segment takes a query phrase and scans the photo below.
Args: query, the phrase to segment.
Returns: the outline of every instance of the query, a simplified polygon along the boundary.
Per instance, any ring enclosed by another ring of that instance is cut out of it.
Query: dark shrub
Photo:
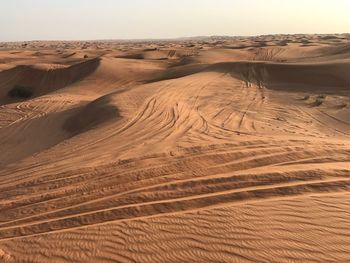
[[[30,88],[18,85],[16,85],[8,92],[8,96],[14,98],[28,98],[32,96],[33,94],[32,90]]]
[[[314,106],[318,107],[316,106],[321,106],[323,104],[324,100],[325,99],[323,99],[319,97],[317,98],[316,99],[314,103]]]
[[[319,95],[318,97],[317,95],[315,102],[314,101],[314,106],[321,106],[324,102],[326,98],[326,95]]]

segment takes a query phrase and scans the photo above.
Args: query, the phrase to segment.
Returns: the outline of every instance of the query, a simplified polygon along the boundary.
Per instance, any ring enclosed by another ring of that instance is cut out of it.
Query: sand
[[[220,37],[154,41],[102,41],[82,42],[38,41],[22,43],[0,43],[0,262],[53,262],[61,263],[76,262],[350,262],[350,74],[350,35],[338,35],[286,35],[230,38]],[[26,99],[9,97],[8,92],[17,85],[31,88],[32,96]]]

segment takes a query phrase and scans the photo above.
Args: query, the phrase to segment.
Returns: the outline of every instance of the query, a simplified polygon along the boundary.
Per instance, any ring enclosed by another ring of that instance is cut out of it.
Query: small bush
[[[316,99],[314,105],[317,106],[321,106],[323,103],[324,101],[325,100],[319,97],[317,98]]]
[[[85,54],[84,57],[84,59],[87,59],[88,57],[89,56]]]
[[[32,90],[30,88],[18,85],[16,85],[8,92],[8,96],[14,98],[28,98],[32,96],[33,94]]]
[[[326,98],[326,95],[321,95],[317,96],[313,105],[316,107],[321,106],[324,102]]]

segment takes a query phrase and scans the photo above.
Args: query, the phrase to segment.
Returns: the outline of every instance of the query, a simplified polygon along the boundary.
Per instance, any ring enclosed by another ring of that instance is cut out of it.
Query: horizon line
[[[197,38],[204,38],[202,39],[211,38],[238,38],[243,37],[248,38],[252,37],[271,36],[282,36],[305,35],[350,35],[350,32],[345,32],[341,33],[336,33],[271,33],[267,34],[247,35],[207,35],[189,36],[177,37],[143,38],[118,38],[84,39],[42,39],[20,40],[12,40],[0,41],[0,43],[10,43],[33,42],[78,42],[82,41],[89,42],[114,41],[139,41],[137,42],[146,41],[161,41],[184,40],[190,40],[188,41],[194,40]]]

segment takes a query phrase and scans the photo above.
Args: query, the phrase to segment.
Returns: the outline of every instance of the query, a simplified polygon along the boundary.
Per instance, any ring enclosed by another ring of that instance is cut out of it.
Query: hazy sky
[[[103,39],[148,38],[163,38],[208,35],[255,35],[275,33],[335,33],[350,32],[350,0],[0,0],[0,41],[47,39],[45,40],[58,39],[66,40],[75,39]]]

